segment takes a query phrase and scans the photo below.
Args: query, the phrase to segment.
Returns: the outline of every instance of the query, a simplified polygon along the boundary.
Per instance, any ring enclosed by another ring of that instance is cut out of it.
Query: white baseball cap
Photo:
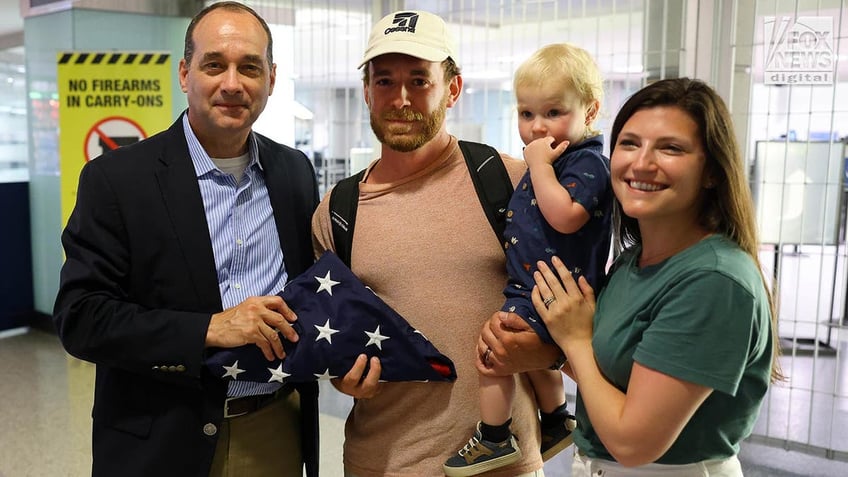
[[[452,37],[443,19],[436,15],[425,11],[398,11],[384,17],[374,25],[371,31],[363,59],[358,68],[364,67],[371,59],[384,54],[393,53],[399,53],[434,62],[440,62],[450,57],[456,62],[456,52]]]

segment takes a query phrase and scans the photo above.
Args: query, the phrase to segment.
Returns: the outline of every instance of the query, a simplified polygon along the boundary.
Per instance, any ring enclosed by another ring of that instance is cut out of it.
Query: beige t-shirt
[[[345,426],[344,463],[347,471],[361,477],[394,476],[443,476],[442,463],[469,440],[479,419],[478,376],[474,363],[478,336],[483,323],[503,305],[506,279],[504,254],[482,208],[457,143],[454,137],[442,156],[419,173],[398,182],[387,184],[359,183],[360,194],[352,248],[352,270],[368,285],[456,364],[458,379],[453,383],[384,383],[377,397],[356,401]],[[524,457],[516,464],[487,475],[512,476],[541,469],[539,432],[532,388],[524,376],[518,376],[512,428],[518,439]],[[329,193],[321,202],[312,221],[316,253],[334,249],[328,209]],[[514,185],[525,171],[525,162],[507,157],[503,158]]]

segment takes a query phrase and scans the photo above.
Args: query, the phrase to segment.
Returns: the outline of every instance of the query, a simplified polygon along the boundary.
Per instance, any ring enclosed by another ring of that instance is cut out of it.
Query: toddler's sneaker
[[[578,426],[576,420],[573,415],[568,415],[563,421],[554,426],[541,428],[541,452],[543,461],[548,461],[561,451],[569,446],[573,443],[572,431]]]
[[[448,477],[465,477],[475,475],[511,464],[519,460],[522,455],[514,435],[502,442],[494,442],[483,440],[480,430],[480,423],[478,422],[477,429],[467,444],[443,464],[443,470]]]

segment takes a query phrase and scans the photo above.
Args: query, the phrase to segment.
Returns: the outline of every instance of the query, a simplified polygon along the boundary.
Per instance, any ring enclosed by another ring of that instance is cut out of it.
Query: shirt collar
[[[187,142],[191,159],[198,178],[218,169],[213,162],[201,144],[190,126],[187,112],[183,112],[182,120],[185,137]],[[246,169],[249,169],[256,165],[263,171],[264,169],[258,159],[258,144],[254,133],[252,130],[248,137],[248,147],[249,161]]]

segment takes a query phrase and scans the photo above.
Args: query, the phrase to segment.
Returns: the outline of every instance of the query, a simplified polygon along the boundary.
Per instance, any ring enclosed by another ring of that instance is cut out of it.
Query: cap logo
[[[387,34],[395,32],[404,32],[415,33],[415,29],[419,16],[417,13],[407,12],[402,12],[395,15],[392,21],[396,26],[387,28],[383,34]]]

